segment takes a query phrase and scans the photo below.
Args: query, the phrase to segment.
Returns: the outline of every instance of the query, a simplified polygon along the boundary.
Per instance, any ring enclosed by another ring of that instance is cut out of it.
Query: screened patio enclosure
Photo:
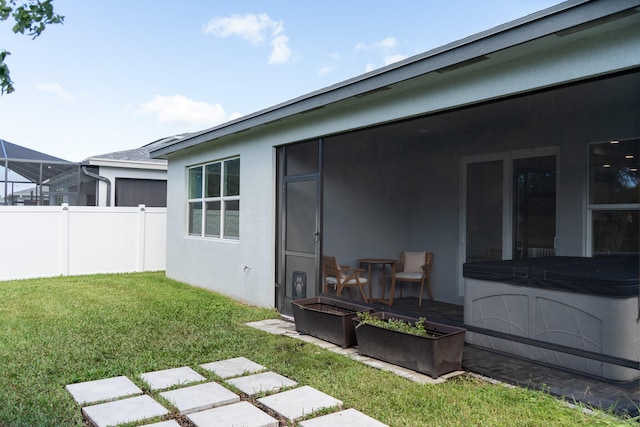
[[[279,224],[278,307],[288,313],[290,299],[295,299],[294,276],[305,273],[307,297],[321,293],[320,256],[335,255],[340,263],[358,267],[358,258],[398,258],[401,251],[434,251],[432,277],[434,299],[462,305],[464,292],[462,265],[468,261],[523,259],[552,255],[597,256],[602,252],[603,217],[616,220],[615,249],[608,254],[639,254],[640,186],[638,171],[640,136],[640,70],[626,72],[363,129],[281,147],[280,155],[281,220]],[[370,280],[374,297],[379,297],[382,290],[379,274]],[[415,287],[404,289],[404,296],[417,296]]]
[[[53,177],[72,172],[77,172],[79,168],[77,164],[0,139],[0,205],[41,205],[60,204],[64,198],[68,199],[70,194],[66,191],[53,197],[51,193],[56,191],[50,188],[47,181]]]

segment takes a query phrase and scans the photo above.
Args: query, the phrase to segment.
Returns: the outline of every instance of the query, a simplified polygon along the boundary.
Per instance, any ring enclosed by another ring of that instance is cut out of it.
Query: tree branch
[[[4,21],[12,17],[16,23],[11,30],[16,33],[29,35],[34,39],[41,35],[47,25],[54,24],[62,24],[65,17],[54,13],[52,2],[54,0],[29,0],[17,6],[16,7],[17,0],[0,0],[0,21]],[[11,53],[3,49],[0,53],[0,95],[12,93],[15,89],[12,82],[9,69],[5,62],[6,57]]]

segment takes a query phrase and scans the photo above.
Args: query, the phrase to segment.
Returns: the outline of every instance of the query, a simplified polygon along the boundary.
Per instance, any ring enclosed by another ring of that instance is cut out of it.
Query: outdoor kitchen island
[[[466,334],[466,343],[481,347],[519,356],[614,381],[628,382],[640,378],[639,267],[639,257],[635,255],[627,257],[547,257],[518,261],[510,260],[466,263],[462,271],[465,279],[464,322],[469,328]]]

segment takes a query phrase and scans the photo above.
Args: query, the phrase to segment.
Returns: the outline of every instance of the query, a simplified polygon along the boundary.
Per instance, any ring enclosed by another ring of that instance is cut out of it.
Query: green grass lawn
[[[211,292],[167,279],[162,273],[81,276],[0,282],[0,426],[83,426],[81,411],[63,386],[73,383],[125,375],[142,387],[138,377],[141,373],[187,365],[199,370],[198,365],[228,358],[244,356],[304,385],[310,385],[343,401],[346,407],[353,407],[391,426],[557,426],[638,425],[636,421],[614,418],[599,412],[593,415],[566,406],[556,399],[542,392],[489,384],[472,377],[463,376],[439,385],[421,385],[369,367],[347,358],[291,338],[273,335],[245,326],[245,322],[278,316],[276,312],[246,306]],[[213,379],[211,372],[199,371],[205,376]]]

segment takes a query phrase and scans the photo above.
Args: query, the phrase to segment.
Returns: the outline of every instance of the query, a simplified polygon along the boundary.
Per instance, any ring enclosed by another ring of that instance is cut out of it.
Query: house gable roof
[[[585,0],[571,0],[474,35],[336,84],[208,129],[190,134],[184,138],[167,142],[151,151],[151,157],[166,158],[173,153],[253,128],[285,119],[295,115],[321,109],[327,106],[380,92],[427,75],[443,78],[449,72],[488,60],[488,55],[521,46],[528,42],[552,35],[562,36],[589,29],[639,12],[640,0],[593,1]]]
[[[150,154],[152,150],[157,149],[163,146],[168,142],[177,141],[183,138],[187,133],[164,138],[157,140],[138,148],[108,153],[90,157],[84,160],[83,164],[94,166],[103,166],[127,168],[152,169],[163,170],[167,170],[167,161],[162,159],[152,158]]]
[[[125,168],[148,169],[152,169],[167,170],[167,164],[166,160],[151,158],[149,148],[145,146],[139,148],[115,152],[90,157],[83,161],[83,164],[93,166],[103,166]]]

